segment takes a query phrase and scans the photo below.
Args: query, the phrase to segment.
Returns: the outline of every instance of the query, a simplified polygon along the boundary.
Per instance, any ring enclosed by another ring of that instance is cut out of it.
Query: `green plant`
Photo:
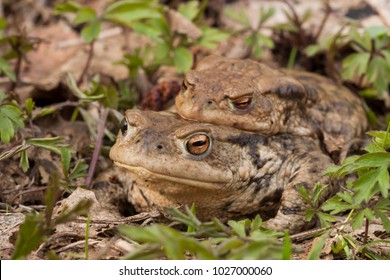
[[[40,39],[28,36],[25,32],[19,30],[17,34],[7,34],[6,30],[7,24],[5,18],[0,18],[0,47],[3,51],[3,53],[0,57],[0,75],[3,74],[7,76],[11,82],[11,87],[6,91],[10,91],[14,89],[19,79],[21,68],[22,61],[24,60],[28,63],[26,59],[26,53],[34,49],[35,46],[41,42]],[[16,59],[15,65],[13,70],[11,70],[11,64],[10,62],[15,59]]]
[[[56,226],[66,223],[73,220],[80,215],[86,215],[93,202],[89,200],[83,200],[78,203],[71,209],[66,209],[61,213],[57,217],[53,218],[53,211],[56,200],[56,194],[61,191],[58,186],[59,182],[59,178],[58,175],[54,175],[45,193],[45,203],[46,207],[44,212],[38,213],[34,212],[26,214],[25,220],[20,227],[17,238],[14,253],[13,251],[12,259],[24,259],[41,244],[48,241],[47,237],[52,233]],[[57,258],[59,257],[51,255],[53,256],[50,258]]]
[[[184,259],[188,258],[207,259],[290,259],[292,251],[291,242],[287,233],[284,234],[266,230],[261,226],[262,222],[259,216],[252,220],[230,221],[226,225],[215,219],[209,222],[200,222],[193,213],[189,211],[185,214],[175,209],[168,209],[173,219],[189,227],[188,232],[182,232],[161,224],[156,224],[143,228],[136,226],[120,226],[119,231],[120,235],[136,246],[136,250],[124,258],[129,259],[152,259],[164,257],[171,259]],[[281,237],[285,240],[282,242],[278,239]]]
[[[129,69],[131,76],[134,76],[140,68],[145,70],[149,73],[154,71],[158,67],[162,65],[174,65],[179,72],[185,72],[189,70],[193,63],[193,55],[190,49],[196,46],[201,46],[207,48],[215,48],[217,43],[228,38],[229,34],[203,24],[200,19],[205,7],[206,1],[199,2],[197,1],[188,1],[190,2],[180,4],[177,11],[164,8],[165,12],[161,17],[149,18],[142,22],[137,22],[132,25],[135,32],[146,36],[153,41],[153,44],[137,51],[132,55],[126,55],[121,64],[126,65]]]
[[[390,181],[389,173],[390,161],[390,154],[388,151],[390,144],[389,125],[387,131],[372,131],[367,133],[372,137],[372,143],[363,149],[367,152],[365,155],[352,156],[346,159],[341,166],[332,166],[327,169],[326,175],[331,176],[331,178],[340,180],[351,174],[355,174],[358,179],[347,182],[347,188],[343,191],[338,192],[336,195],[324,203],[320,208],[324,211],[330,211],[331,215],[349,211],[349,215],[347,220],[351,225],[353,230],[362,227],[365,223],[365,232],[363,246],[367,247],[368,233],[368,227],[375,217],[382,221],[384,229],[389,233],[390,231],[390,222],[389,218],[390,208],[390,201],[389,197]],[[347,244],[354,244],[352,237],[345,238],[341,237],[339,246],[337,250],[344,249]],[[361,252],[365,253],[365,249]]]
[[[270,36],[266,34],[265,30],[272,30],[272,28],[265,25],[268,20],[275,14],[275,10],[272,8],[266,9],[261,7],[258,23],[254,27],[249,20],[249,16],[246,11],[242,9],[237,11],[236,9],[228,8],[224,10],[224,11],[227,16],[236,22],[240,23],[244,27],[237,34],[245,34],[246,38],[245,43],[250,49],[250,56],[261,57],[265,49],[274,49],[274,43]]]
[[[360,32],[355,28],[351,28],[348,34],[351,41],[350,45],[355,52],[346,57],[343,61],[342,76],[343,79],[354,81],[359,87],[367,88],[360,92],[362,96],[369,97],[381,98],[384,94],[388,93],[388,89],[390,84],[390,38],[388,29],[381,26],[372,26]]]
[[[16,101],[5,102],[5,94],[0,94],[0,138],[2,142],[7,143],[11,141],[14,136],[16,131],[20,128],[24,128],[24,121],[23,123],[24,116],[22,111]]]

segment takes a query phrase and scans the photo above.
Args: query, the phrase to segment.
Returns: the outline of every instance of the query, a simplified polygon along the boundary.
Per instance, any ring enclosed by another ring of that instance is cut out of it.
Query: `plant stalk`
[[[86,179],[85,181],[85,185],[90,189],[91,185],[93,177],[96,167],[102,145],[104,133],[105,126],[109,110],[109,109],[103,107],[98,127],[98,133],[94,150]]]

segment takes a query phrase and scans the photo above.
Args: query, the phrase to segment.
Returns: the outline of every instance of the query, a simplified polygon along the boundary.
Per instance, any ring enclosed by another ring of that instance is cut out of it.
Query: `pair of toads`
[[[217,56],[208,56],[199,62],[195,68],[186,74],[181,91],[176,98],[176,109],[178,113],[127,110],[116,142],[110,152],[110,157],[117,166],[124,168],[130,173],[132,183],[128,191],[128,198],[138,211],[147,211],[154,208],[189,206],[195,203],[197,215],[202,221],[215,217],[223,220],[250,217],[260,214],[268,228],[296,233],[313,226],[304,219],[308,206],[297,190],[297,186],[303,186],[310,195],[317,181],[328,186],[322,194],[321,200],[334,193],[338,188],[321,175],[326,167],[333,164],[355,139],[359,139],[367,128],[367,121],[361,100],[347,89],[319,75],[295,70],[277,70],[252,60],[229,59]]]

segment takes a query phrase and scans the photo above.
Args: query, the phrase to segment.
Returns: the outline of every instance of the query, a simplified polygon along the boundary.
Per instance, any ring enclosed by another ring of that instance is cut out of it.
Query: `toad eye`
[[[205,154],[208,150],[211,142],[209,137],[203,134],[193,135],[190,139],[187,140],[185,145],[187,150],[191,155],[198,156]]]
[[[127,134],[128,127],[128,123],[125,117],[121,122],[120,125],[120,129],[123,136],[125,136],[126,132]]]
[[[247,110],[252,104],[253,98],[249,96],[244,96],[230,101],[234,108],[240,110]]]

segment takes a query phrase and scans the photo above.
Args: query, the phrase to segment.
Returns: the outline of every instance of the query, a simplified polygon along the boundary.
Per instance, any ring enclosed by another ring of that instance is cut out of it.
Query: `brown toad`
[[[288,133],[294,135],[315,137],[322,140],[328,153],[337,158],[340,151],[347,148],[353,140],[360,137],[367,128],[367,121],[361,100],[346,88],[338,85],[326,78],[319,75],[297,70],[280,70],[271,68],[264,64],[251,60],[230,59],[212,55],[207,57],[200,61],[194,70],[190,70],[186,75],[181,93],[176,97],[177,112],[184,118],[200,121],[231,126],[268,135],[273,135],[279,133]]]
[[[316,182],[328,183],[326,178],[321,176],[322,169],[333,163],[328,156],[322,153],[317,142],[311,138],[282,134],[274,136],[265,136],[228,127],[185,120],[174,113],[131,110],[127,110],[116,142],[110,152],[110,157],[118,167],[126,168],[134,182],[128,192],[128,198],[139,212],[155,208],[189,206],[195,203],[197,214],[202,221],[216,217],[222,220],[250,217],[259,214],[264,218],[271,218],[266,222],[266,226],[279,230],[287,229],[291,232],[298,232],[311,226],[304,221],[305,211],[308,207],[295,187],[302,185],[311,193]],[[323,194],[324,196],[333,192],[334,188],[329,186]]]

